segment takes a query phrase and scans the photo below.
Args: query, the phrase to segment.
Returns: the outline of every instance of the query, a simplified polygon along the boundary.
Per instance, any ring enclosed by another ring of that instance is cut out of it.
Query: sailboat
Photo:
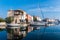
[[[30,26],[46,26],[47,24],[47,22],[42,22],[44,21],[38,22],[40,21],[33,21],[35,22],[30,22]],[[42,17],[43,19],[44,17],[43,12],[42,11],[40,7],[39,7],[39,3],[38,5],[38,9],[40,9],[40,10]]]

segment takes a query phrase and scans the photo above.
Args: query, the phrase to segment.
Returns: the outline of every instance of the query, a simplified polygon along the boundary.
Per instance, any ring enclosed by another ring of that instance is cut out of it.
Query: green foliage
[[[6,21],[2,18],[0,18],[0,22],[4,22]]]
[[[9,17],[5,18],[6,23],[10,23],[14,20],[13,17]]]
[[[33,21],[37,21],[37,19],[34,15],[33,17]]]

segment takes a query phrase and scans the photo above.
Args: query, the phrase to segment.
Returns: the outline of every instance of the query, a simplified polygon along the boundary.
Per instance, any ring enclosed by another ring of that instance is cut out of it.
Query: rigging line
[[[44,17],[44,15],[40,6],[39,1],[38,4],[38,8],[41,13],[42,17],[43,19]]]

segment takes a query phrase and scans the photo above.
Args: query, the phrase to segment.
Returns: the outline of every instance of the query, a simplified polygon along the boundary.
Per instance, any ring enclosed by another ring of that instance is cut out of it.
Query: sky
[[[49,18],[60,19],[60,0],[0,0],[0,17],[4,18],[8,17],[7,16],[8,9],[9,11],[10,9],[15,10],[20,9],[26,11],[26,13],[31,15],[34,16],[32,15],[39,16],[42,18],[43,18],[44,15],[44,18]],[[43,13],[43,16],[42,15]]]

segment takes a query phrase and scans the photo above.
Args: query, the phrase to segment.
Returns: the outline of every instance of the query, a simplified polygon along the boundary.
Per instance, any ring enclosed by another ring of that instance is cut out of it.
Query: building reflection
[[[26,35],[30,32],[37,29],[35,28],[37,27],[27,26],[25,27],[21,26],[23,27],[18,27],[10,28],[12,27],[7,27],[7,37],[9,38],[6,38],[10,40],[14,40],[17,39],[15,40],[22,39],[25,37],[26,37]]]

